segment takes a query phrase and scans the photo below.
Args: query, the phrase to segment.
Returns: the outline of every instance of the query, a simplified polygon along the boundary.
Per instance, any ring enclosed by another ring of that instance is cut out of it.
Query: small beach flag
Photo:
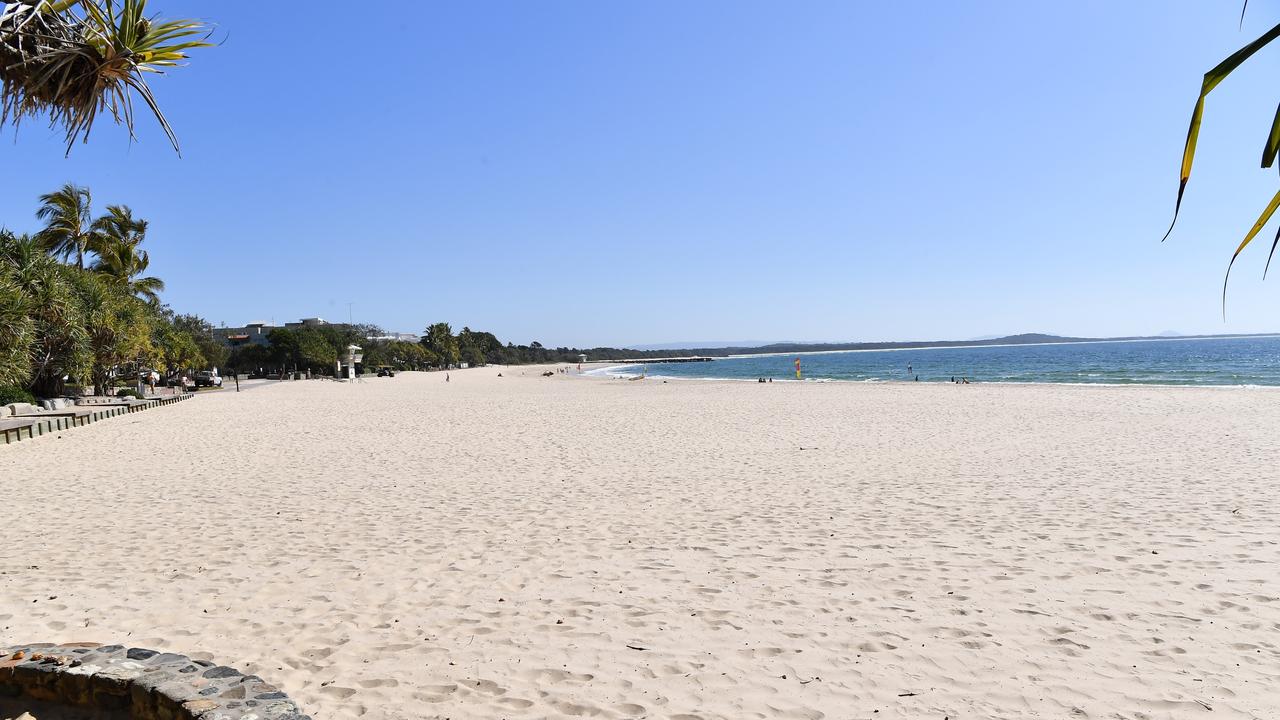
[[[798,356],[795,361],[795,369],[796,379],[798,380],[802,379],[801,364],[801,360]]]

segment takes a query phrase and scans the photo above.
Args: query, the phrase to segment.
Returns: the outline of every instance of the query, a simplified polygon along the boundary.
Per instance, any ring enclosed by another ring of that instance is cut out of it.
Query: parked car
[[[222,379],[215,371],[198,371],[195,376],[195,383],[196,387],[222,387]]]
[[[377,375],[379,377],[394,377],[395,375],[394,370],[389,367],[379,367]]]

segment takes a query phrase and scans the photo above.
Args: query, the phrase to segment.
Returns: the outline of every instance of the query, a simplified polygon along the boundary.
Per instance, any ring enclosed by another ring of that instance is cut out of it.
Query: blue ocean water
[[[1280,337],[1148,340],[1059,344],[961,347],[801,354],[742,356],[695,363],[648,363],[644,368],[649,376],[754,380],[761,377],[779,380],[795,380],[794,363],[799,356],[805,380],[880,381],[904,381],[939,382],[963,377],[975,382],[1012,382],[1187,385],[1253,385],[1280,386]],[[609,369],[610,374],[638,375],[641,366],[621,366]]]

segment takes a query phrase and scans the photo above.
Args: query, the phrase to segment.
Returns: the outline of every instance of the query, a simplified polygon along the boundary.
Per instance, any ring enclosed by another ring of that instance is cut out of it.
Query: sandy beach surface
[[[93,641],[169,650],[234,665],[277,684],[316,718],[606,718],[1280,718],[1280,392],[1271,390],[907,384],[676,382],[540,377],[534,368],[483,368],[451,373],[407,374],[352,386],[313,380],[222,392],[0,449],[0,643]]]

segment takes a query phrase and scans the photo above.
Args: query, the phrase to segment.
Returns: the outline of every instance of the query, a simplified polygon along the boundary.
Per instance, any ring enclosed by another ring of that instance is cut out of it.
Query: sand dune
[[[0,642],[95,640],[159,648],[238,665],[280,686],[318,718],[606,718],[1272,718],[1280,716],[1280,542],[1275,513],[1280,494],[1280,391],[1225,389],[616,381],[538,376],[535,370],[483,368],[451,374],[408,374],[352,386],[314,381],[217,394],[0,449]]]

